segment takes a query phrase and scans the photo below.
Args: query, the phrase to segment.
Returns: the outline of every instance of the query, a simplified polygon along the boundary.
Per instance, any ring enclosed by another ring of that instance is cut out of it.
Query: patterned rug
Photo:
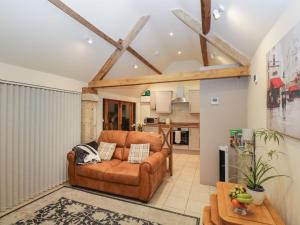
[[[58,224],[85,224],[90,225],[94,224],[113,225],[194,225],[199,225],[199,218],[193,217],[148,206],[144,204],[132,201],[95,193],[95,192],[84,191],[68,187],[64,187],[29,204],[7,215],[0,219],[0,224],[11,224],[24,225],[39,224],[43,225]]]

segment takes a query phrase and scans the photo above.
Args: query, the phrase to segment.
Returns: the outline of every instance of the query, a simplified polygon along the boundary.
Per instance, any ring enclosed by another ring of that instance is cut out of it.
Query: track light
[[[213,16],[215,20],[217,20],[221,17],[224,12],[224,10],[225,10],[223,5],[219,5],[219,7],[218,8],[213,10]]]

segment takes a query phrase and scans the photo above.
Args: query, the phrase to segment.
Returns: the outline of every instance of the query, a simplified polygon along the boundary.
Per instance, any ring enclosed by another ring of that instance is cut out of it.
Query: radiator
[[[3,211],[19,204],[26,200],[66,181],[67,179],[67,162],[66,157],[67,153],[72,147],[80,142],[80,127],[81,97],[80,93],[14,83],[0,81],[0,211]]]

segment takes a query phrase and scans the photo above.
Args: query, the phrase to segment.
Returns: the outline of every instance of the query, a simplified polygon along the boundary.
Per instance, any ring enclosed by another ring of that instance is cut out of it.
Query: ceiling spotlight
[[[92,38],[89,37],[87,40],[88,44],[92,44],[93,42]]]
[[[225,10],[223,5],[219,5],[219,7],[218,8],[213,10],[213,16],[215,20],[217,20],[221,17],[224,12],[224,10]]]
[[[210,56],[211,59],[214,59],[215,58],[215,54],[213,53],[211,53]]]
[[[183,53],[180,51],[178,51],[177,54],[180,55]]]
[[[138,69],[138,65],[137,64],[133,64],[133,68],[136,69]]]
[[[159,50],[156,50],[154,53],[155,56],[158,56],[160,54]]]
[[[170,32],[169,35],[170,36],[172,37],[174,34],[173,32]]]

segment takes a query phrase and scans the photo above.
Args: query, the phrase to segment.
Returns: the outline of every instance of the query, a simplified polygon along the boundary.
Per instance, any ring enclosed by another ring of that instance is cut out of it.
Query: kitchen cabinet
[[[200,90],[189,90],[189,109],[190,113],[200,113]]]
[[[198,150],[199,152],[200,148],[200,129],[198,128],[190,128],[189,133],[190,137],[189,135],[189,150]]]
[[[171,105],[172,97],[172,91],[157,91],[155,95],[156,109],[156,113],[171,113],[172,109]]]
[[[150,108],[151,110],[155,110],[156,106],[156,92],[151,92],[150,99]]]

